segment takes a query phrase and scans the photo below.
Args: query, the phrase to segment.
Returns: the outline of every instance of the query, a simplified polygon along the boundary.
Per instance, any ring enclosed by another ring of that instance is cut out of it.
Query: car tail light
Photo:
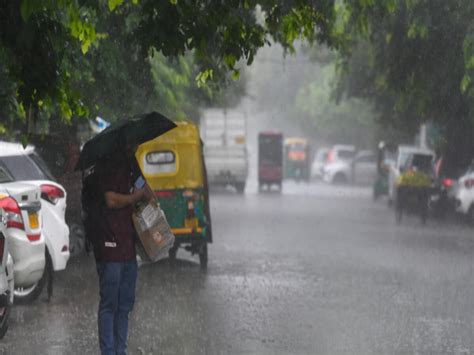
[[[334,162],[335,157],[335,153],[334,150],[332,150],[328,153],[327,157],[327,161],[325,162],[330,163]]]
[[[464,185],[465,183],[465,187],[469,189],[474,187],[474,179],[469,179],[465,180]]]
[[[40,240],[41,236],[41,234],[28,234],[27,236],[28,240],[32,242]]]
[[[6,214],[7,228],[16,228],[24,230],[24,222],[22,217],[20,208],[16,200],[10,197],[0,200],[0,208],[3,208]]]
[[[444,179],[443,179],[442,183],[444,187],[449,188],[453,186],[454,182],[454,180],[452,179],[446,178]]]
[[[43,184],[42,186],[41,184],[41,197],[45,200],[55,205],[60,200],[58,199],[64,198],[65,194],[63,190],[60,188],[54,185],[47,184]]]

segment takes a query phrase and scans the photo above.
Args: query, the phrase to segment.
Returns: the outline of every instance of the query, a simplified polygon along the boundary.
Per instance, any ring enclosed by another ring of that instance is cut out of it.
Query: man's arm
[[[146,192],[144,188],[140,189],[135,189],[132,194],[123,194],[111,191],[105,192],[105,202],[108,208],[113,209],[118,209],[126,207],[135,203],[143,199]]]
[[[145,193],[146,194],[144,194],[148,201],[149,200],[155,200],[156,198],[154,193],[150,186],[149,186],[147,182],[144,187]]]

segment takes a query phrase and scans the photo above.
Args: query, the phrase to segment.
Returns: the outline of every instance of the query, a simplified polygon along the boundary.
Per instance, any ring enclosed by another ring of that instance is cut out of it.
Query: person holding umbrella
[[[121,121],[110,126],[85,144],[78,161],[77,169],[86,170],[93,166],[96,196],[91,203],[96,206],[88,219],[85,223],[87,238],[92,242],[99,280],[100,298],[98,314],[99,345],[102,354],[126,354],[128,333],[128,318],[135,301],[135,290],[137,278],[137,265],[135,247],[134,229],[132,220],[133,206],[139,201],[145,198],[150,199],[154,198],[152,190],[147,185],[134,156],[137,146],[162,134],[175,127],[174,123],[156,112],[135,117],[131,120]]]

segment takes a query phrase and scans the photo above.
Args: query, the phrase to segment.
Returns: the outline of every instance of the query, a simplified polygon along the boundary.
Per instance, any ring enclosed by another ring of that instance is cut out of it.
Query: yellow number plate
[[[30,228],[33,229],[37,229],[39,227],[39,223],[38,214],[36,213],[30,213],[29,216],[29,220]]]

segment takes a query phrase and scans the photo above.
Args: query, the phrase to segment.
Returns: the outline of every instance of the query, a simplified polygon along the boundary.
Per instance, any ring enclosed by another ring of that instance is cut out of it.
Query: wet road
[[[131,316],[129,354],[407,354],[467,354],[473,352],[474,292],[473,268],[474,230],[451,222],[430,221],[422,228],[418,219],[409,216],[400,226],[395,224],[393,213],[383,201],[371,202],[369,189],[287,184],[283,195],[249,193],[242,197],[226,191],[211,194],[215,242],[209,249],[209,267],[206,273],[200,271],[197,259],[180,249],[177,264],[172,267],[167,261],[140,267],[136,308]],[[55,293],[50,304],[46,303],[44,294],[34,305],[14,307],[9,332],[0,345],[0,354],[98,354],[96,335],[96,313],[98,298],[97,279],[92,258],[83,257],[71,261],[67,270],[56,275]]]

